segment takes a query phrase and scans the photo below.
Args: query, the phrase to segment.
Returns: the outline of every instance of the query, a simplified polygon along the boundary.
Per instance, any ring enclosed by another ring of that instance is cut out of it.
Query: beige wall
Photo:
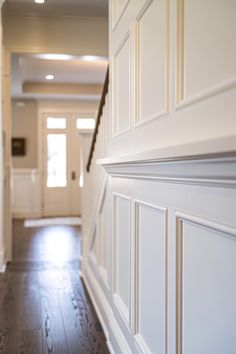
[[[37,102],[33,100],[20,100],[14,99],[12,102],[12,137],[22,137],[26,138],[26,156],[20,157],[13,157],[13,168],[38,168],[38,143],[39,145],[38,136],[38,117],[40,118],[45,113],[57,114],[70,113],[77,114],[83,116],[96,116],[97,106],[98,108],[98,102],[94,101],[93,102],[85,101],[78,102],[70,101],[43,101]],[[18,102],[24,102],[25,106],[21,107],[16,106]]]
[[[83,55],[86,54],[107,56],[108,52],[108,27],[107,20],[97,19],[65,18],[50,17],[18,16],[3,16],[3,41],[6,48],[12,52],[51,52]]]
[[[52,113],[56,114],[71,113],[84,116],[96,116],[96,113],[98,105],[98,101],[83,101],[79,102],[69,101],[41,101],[37,102],[33,100],[18,100],[14,99],[12,102],[12,137],[26,138],[26,156],[22,156],[13,157],[12,161],[13,163],[13,168],[39,168],[38,157],[39,136],[38,127],[38,119],[40,119],[44,113]],[[17,102],[25,102],[25,107],[18,107]]]
[[[57,112],[55,113],[64,112],[72,112],[70,111],[81,113],[86,113],[95,115],[97,111],[99,102],[97,101],[75,101],[64,100],[66,101],[58,100],[55,101],[43,100],[39,101],[38,102],[38,107],[39,113],[42,112]]]
[[[22,137],[26,139],[26,155],[21,157],[22,156],[13,157],[13,168],[38,168],[38,156],[37,152],[38,140],[38,134],[37,111],[37,102],[33,100],[22,101],[25,105],[22,107],[18,107],[17,103],[20,101],[14,99],[12,102],[12,137]]]

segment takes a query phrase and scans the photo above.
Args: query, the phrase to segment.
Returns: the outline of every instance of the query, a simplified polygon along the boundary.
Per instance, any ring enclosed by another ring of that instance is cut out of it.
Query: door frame
[[[38,108],[38,118],[37,116],[38,121],[38,166],[40,190],[40,216],[43,217],[45,216],[44,209],[44,180],[46,171],[45,170],[45,163],[44,159],[45,147],[44,141],[45,143],[44,136],[44,124],[46,117],[51,115],[53,116],[77,118],[90,118],[95,116],[95,112],[91,110],[90,111],[84,110],[79,111],[78,109],[43,109]]]

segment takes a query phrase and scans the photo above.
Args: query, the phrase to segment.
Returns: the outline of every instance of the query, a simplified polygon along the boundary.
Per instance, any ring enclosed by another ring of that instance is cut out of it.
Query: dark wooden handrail
[[[88,160],[86,169],[89,173],[92,160],[93,154],[95,148],[96,140],[101,120],[102,113],[105,102],[106,95],[108,91],[109,81],[109,68],[108,66],[107,70],[104,84],[101,98],[100,102],[97,116],[95,129],[93,135],[92,143],[91,146]]]

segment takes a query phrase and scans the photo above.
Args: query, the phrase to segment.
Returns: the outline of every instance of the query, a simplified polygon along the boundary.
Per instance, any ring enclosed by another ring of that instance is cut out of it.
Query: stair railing
[[[101,120],[103,109],[105,102],[106,96],[108,92],[109,80],[109,68],[108,66],[107,70],[104,84],[100,102],[98,111],[97,116],[95,129],[93,135],[92,142],[89,155],[87,164],[86,169],[88,173],[90,170],[92,160],[94,151],[95,150],[95,146],[98,133],[99,127]]]

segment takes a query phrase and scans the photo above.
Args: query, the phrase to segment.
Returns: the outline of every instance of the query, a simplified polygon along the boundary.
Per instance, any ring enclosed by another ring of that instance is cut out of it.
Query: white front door
[[[59,216],[80,215],[81,212],[80,207],[80,188],[79,184],[80,168],[80,140],[76,126],[76,119],[72,116],[68,115],[62,116],[46,115],[44,119],[44,185],[43,192],[44,196],[43,209],[44,216]]]

